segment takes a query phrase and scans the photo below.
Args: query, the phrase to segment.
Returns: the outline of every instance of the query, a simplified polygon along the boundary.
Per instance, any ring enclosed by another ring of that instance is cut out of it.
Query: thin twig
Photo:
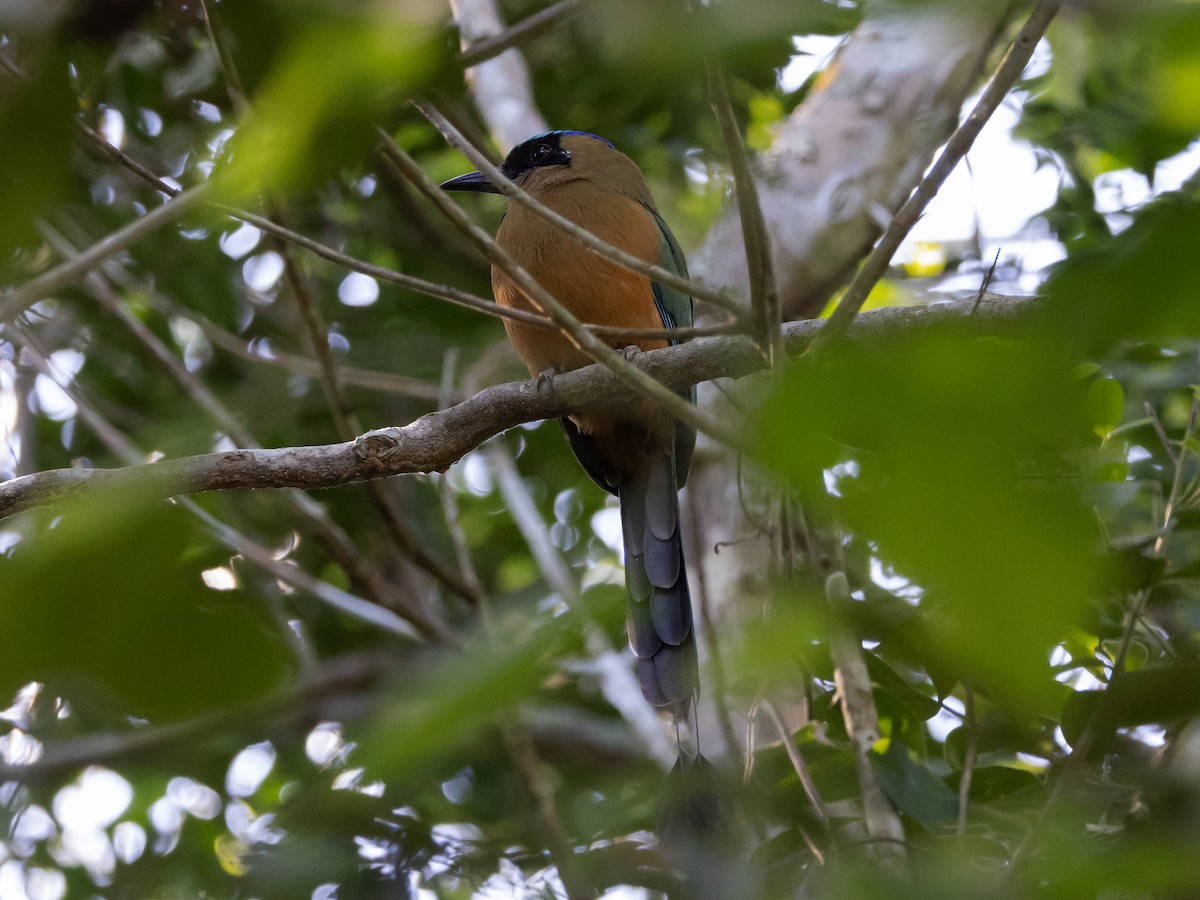
[[[615,344],[620,344],[642,339],[669,340],[685,340],[695,338],[748,333],[748,329],[733,321],[727,323],[705,326],[684,326],[667,329],[652,328],[648,329],[630,328],[585,324],[586,330]]]
[[[274,553],[216,519],[188,498],[179,500],[189,512],[203,522],[220,542],[248,559],[274,577],[310,595],[343,613],[380,629],[405,638],[415,638],[419,636],[413,625],[392,611],[363,599],[315,577],[296,566],[276,558]],[[146,456],[122,433],[97,412],[82,394],[74,382],[61,376],[33,337],[23,326],[13,322],[9,327],[36,365],[76,403],[79,416],[115,454],[131,463],[140,463]]]
[[[166,319],[181,318],[194,323],[212,344],[230,353],[248,361],[315,378],[320,375],[320,365],[316,360],[274,349],[268,354],[255,351],[249,343],[201,314],[182,305],[159,291],[152,283],[136,278],[115,260],[109,259],[100,267],[112,282],[125,290],[143,296],[151,307]],[[341,366],[338,373],[346,383],[359,387],[434,402],[440,398],[437,384],[419,378],[349,366]],[[452,397],[456,403],[466,395]]]
[[[985,295],[993,279],[998,263],[1001,251],[1001,247],[998,247],[993,260],[981,282],[980,286],[976,295],[975,305],[977,307]]]
[[[813,808],[814,813],[825,830],[829,827],[828,815],[816,784],[790,732],[774,707],[768,700],[762,699],[758,705],[771,721],[775,728],[791,763]]]
[[[315,359],[272,349],[269,355],[255,352],[247,342],[196,312],[177,306],[170,313],[195,323],[207,339],[219,348],[248,361],[315,378],[319,376],[321,367]],[[438,386],[426,380],[394,373],[377,371],[350,366],[339,366],[338,375],[347,385],[428,401],[438,401]],[[463,395],[459,394],[450,398],[455,401],[463,399]],[[153,304],[157,298],[150,298]]]
[[[425,280],[356,258],[280,225],[261,215],[214,201],[205,201],[204,205],[305,250],[320,258],[345,268],[397,286],[495,318],[509,319],[551,331],[557,327],[549,317],[528,311],[500,306],[492,301],[455,287]],[[685,338],[739,333],[743,330],[734,322],[714,325],[669,329],[631,329],[594,325],[586,326],[588,330],[613,340],[651,338]],[[76,120],[81,131],[97,148],[168,197],[175,197],[183,193],[180,189],[166,182],[122,150],[112,145],[94,129]]]
[[[305,675],[311,672],[319,665],[319,657],[306,623],[289,612],[286,599],[287,593],[282,582],[275,579],[267,572],[258,570],[251,565],[250,577],[254,580],[256,590],[264,600],[277,630],[290,650],[298,670]]]
[[[195,516],[207,526],[217,539],[274,577],[307,593],[334,609],[379,629],[405,638],[420,639],[422,634],[405,618],[379,604],[368,601],[313,576],[297,566],[275,558],[273,551],[251,540],[218,520],[189,498],[183,498],[179,501]],[[415,625],[448,643],[453,643],[453,637],[443,626],[435,625],[428,619],[416,618]]]
[[[299,681],[266,698],[231,709],[225,709],[181,722],[120,732],[108,731],[96,732],[48,745],[39,760],[18,765],[0,765],[0,781],[25,784],[50,782],[89,765],[104,764],[124,764],[155,757],[179,749],[194,761],[197,747],[212,738],[247,728],[261,734],[263,729],[316,719],[323,701],[347,693],[360,694],[377,681],[384,667],[381,656],[360,654],[332,659],[302,677]]]
[[[250,431],[213,393],[204,382],[188,369],[151,328],[129,310],[97,270],[84,275],[84,284],[104,309],[126,329],[163,369],[236,445],[241,447],[258,448],[262,446]],[[400,590],[360,553],[350,538],[330,517],[325,508],[301,491],[285,491],[285,498],[311,526],[316,537],[339,565],[343,567],[354,583],[365,587],[375,599],[414,622],[427,622],[420,610],[415,608],[411,597]],[[48,225],[42,224],[39,229],[46,241],[67,259],[78,252],[68,240]],[[428,637],[436,639],[439,632],[418,626]]]
[[[488,608],[486,593],[471,555],[470,548],[461,521],[457,496],[449,478],[444,475],[439,479],[439,491],[445,524],[453,546],[460,574],[464,582],[472,588],[478,608],[486,626],[486,616]],[[459,349],[455,347],[445,353],[440,389],[439,408],[444,408],[451,403],[455,392],[454,382]]]
[[[829,319],[829,326],[809,352],[815,353],[845,332],[858,313],[873,288],[884,275],[895,252],[949,175],[967,152],[986,123],[1023,72],[1038,42],[1064,0],[1038,0],[1037,4],[1017,36],[971,113],[952,135],[938,159],[917,188],[892,219],[882,237],[869,255]]]
[[[7,323],[39,301],[74,283],[106,259],[124,250],[142,238],[175,221],[203,198],[207,190],[207,185],[199,185],[168,200],[164,203],[112,232],[75,256],[20,286],[0,302],[0,323]]]
[[[13,60],[6,52],[0,49],[0,68],[4,69],[14,76],[22,80],[28,80],[29,76],[20,65]]]
[[[94,270],[83,276],[83,285],[105,311],[125,328],[187,395],[192,402],[207,414],[220,429],[240,447],[261,447],[241,422],[217,398],[204,382],[186,367],[178,357],[143,320],[129,310],[99,271]],[[75,258],[79,250],[60,233],[47,223],[39,223],[39,232],[53,250],[67,259]]]
[[[201,0],[207,33],[223,78],[224,85],[236,115],[244,119],[250,115],[251,108],[225,37],[217,6],[212,0]]]
[[[958,795],[958,808],[957,835],[964,835],[966,830],[972,780],[977,758],[979,737],[975,709],[975,697],[972,685],[966,684],[965,689],[965,716],[964,725],[967,730],[967,748],[960,780]]]
[[[531,15],[497,35],[475,42],[459,56],[458,64],[464,68],[469,68],[494,57],[508,49],[535,38],[570,20],[583,11],[585,0],[562,0],[555,4]]]
[[[312,351],[319,365],[320,381],[339,435],[345,441],[361,430],[344,392],[328,337],[328,329],[310,289],[299,270],[289,245],[283,242],[279,247],[284,266],[284,274],[289,293],[299,313],[299,318]],[[217,58],[227,93],[237,115],[244,119],[252,113],[252,108],[243,88],[239,73],[224,34],[215,3],[211,0],[201,0],[210,43]],[[278,222],[282,218],[278,209],[272,203],[269,217],[272,222]]]
[[[1179,456],[1164,428],[1157,412],[1149,401],[1145,401],[1143,407],[1154,430],[1169,459],[1178,471],[1179,461]]]
[[[421,279],[358,259],[275,223],[267,217],[212,200],[205,205],[300,247],[327,261],[433,298],[441,300],[494,317],[509,318],[537,327],[552,329],[555,325],[546,317],[524,311],[502,307],[489,300],[454,287]],[[144,166],[138,164],[127,154],[111,145],[97,132],[85,125],[80,124],[82,131],[98,148],[131,171],[147,180],[155,189],[173,198],[185,193],[159,178]]]
[[[704,558],[706,550],[699,528],[695,526],[700,520],[699,496],[697,491],[688,491],[682,495],[689,517],[694,525],[683,531],[689,540],[687,557],[693,561],[695,577],[692,588],[693,603],[703,625],[701,634],[708,659],[708,668],[711,674],[708,695],[712,697],[719,729],[729,754],[735,758],[741,755],[741,748],[737,739],[733,723],[733,716],[729,700],[726,668],[713,607],[713,599],[709,589]]]
[[[574,605],[578,598],[579,590],[576,580],[554,544],[549,531],[517,469],[516,462],[502,437],[488,443],[483,450],[509,512],[526,543],[537,566],[550,588],[569,605]]]
[[[517,467],[515,459],[502,437],[490,442],[484,450],[506,507],[548,586],[583,617],[585,646],[594,661],[595,674],[602,694],[641,740],[647,751],[666,769],[676,760],[676,752],[657,714],[642,698],[640,689],[626,657],[616,650],[603,631],[577,602],[579,594],[578,582],[552,540],[550,531]]]
[[[443,135],[448,143],[467,157],[503,195],[529,209],[576,240],[589,250],[629,270],[646,276],[662,284],[682,291],[696,299],[706,301],[737,316],[745,315],[745,308],[743,304],[721,292],[653,264],[610,244],[536,200],[510,180],[439,111],[429,103],[418,103],[417,107]]]
[[[320,380],[339,436],[343,440],[351,440],[363,430],[341,386],[337,364],[328,341],[326,325],[304,279],[300,275],[291,254],[285,248],[283,255],[288,285],[299,312],[306,335],[320,365]],[[480,596],[475,586],[455,572],[426,548],[408,521],[387,482],[375,480],[365,484],[367,496],[383,523],[392,543],[401,554],[448,590],[464,598],[472,605],[479,605]],[[411,605],[419,605],[415,599]]]
[[[596,892],[582,875],[570,838],[557,812],[552,792],[541,770],[541,762],[535,745],[527,729],[522,724],[501,725],[500,731],[508,754],[522,778],[525,788],[534,802],[541,827],[541,835],[556,866],[568,900],[587,900],[596,896]]]
[[[709,88],[734,179],[735,192],[749,276],[750,304],[755,323],[755,331],[766,355],[769,370],[777,375],[785,358],[781,334],[782,317],[771,252],[770,240],[749,161],[728,91],[724,70],[714,51],[705,61]],[[707,8],[697,8],[696,13],[707,18]]]
[[[520,50],[511,49],[463,71],[464,80],[480,116],[493,140],[501,146],[514,146],[531,135],[548,132],[549,126],[539,109],[534,95],[533,80],[529,65]],[[459,29],[460,49],[465,52],[473,45],[504,33],[508,29],[499,4],[491,0],[448,0],[453,19]],[[460,125],[465,123],[466,117],[460,117]]]
[[[293,254],[288,246],[280,245],[278,249],[283,262],[285,283],[288,288],[287,295],[292,299],[303,333],[302,337],[320,366],[318,378],[338,435],[343,440],[350,439],[362,429],[343,388],[337,362],[330,344],[328,326],[307,282],[299,271]],[[278,212],[273,212],[271,220],[279,220]]]

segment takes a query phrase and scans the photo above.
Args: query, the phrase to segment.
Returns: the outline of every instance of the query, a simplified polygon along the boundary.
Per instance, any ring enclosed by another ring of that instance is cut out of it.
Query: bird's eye
[[[547,158],[552,151],[552,147],[548,144],[539,144],[531,151],[530,159],[533,164],[539,163]]]

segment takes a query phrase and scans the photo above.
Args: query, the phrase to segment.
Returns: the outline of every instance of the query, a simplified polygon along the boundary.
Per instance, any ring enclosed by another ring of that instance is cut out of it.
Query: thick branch
[[[891,216],[918,183],[932,156],[957,124],[962,103],[973,87],[1011,3],[1000,0],[958,6],[880,3],[855,31],[805,102],[783,123],[758,172],[759,197],[767,227],[784,318],[815,316],[862,258]],[[737,211],[730,207],[692,258],[692,269],[716,288],[739,288],[749,282]]]
[[[549,386],[539,390],[534,381],[507,383],[488,388],[450,408],[422,416],[410,424],[371,431],[352,441],[328,445],[260,450],[247,449],[207,454],[118,469],[59,469],[21,477],[0,484],[0,518],[55,501],[85,489],[115,488],[137,482],[142,490],[167,496],[217,490],[296,487],[310,489],[336,486],[400,474],[441,471],[492,436],[518,424],[565,415],[584,407],[621,407],[639,394],[602,366],[594,365],[557,376]],[[750,337],[718,337],[644,353],[635,359],[635,366],[673,390],[716,378],[741,378],[764,368],[762,353]],[[861,315],[847,337],[863,341],[958,320],[992,333],[1018,320],[1035,305],[1032,299],[988,295],[975,309],[974,299],[925,307],[886,308]],[[787,324],[783,332],[788,355],[802,353],[823,323],[817,320]]]
[[[1040,0],[1013,43],[1001,64],[968,117],[956,130],[937,160],[916,190],[892,219],[884,235],[872,251],[830,317],[830,326],[816,343],[825,346],[851,324],[875,285],[883,277],[894,254],[949,176],[966,154],[985,125],[1025,69],[1038,42],[1061,5],[1063,0]]]

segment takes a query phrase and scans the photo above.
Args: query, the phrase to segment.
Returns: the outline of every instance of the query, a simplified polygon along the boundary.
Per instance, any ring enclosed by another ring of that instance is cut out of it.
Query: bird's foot
[[[639,346],[635,344],[632,344],[618,349],[617,352],[627,361],[633,362],[632,361],[643,352]]]
[[[540,392],[544,390],[549,390],[552,386],[554,378],[565,370],[560,368],[553,367],[540,371],[533,379],[535,391]]]

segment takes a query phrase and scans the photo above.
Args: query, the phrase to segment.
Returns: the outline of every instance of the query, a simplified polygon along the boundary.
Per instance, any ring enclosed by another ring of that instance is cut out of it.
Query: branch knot
[[[354,442],[354,452],[356,457],[367,468],[382,469],[386,467],[386,460],[400,450],[400,442],[394,432],[394,428],[370,430],[356,438]]]

